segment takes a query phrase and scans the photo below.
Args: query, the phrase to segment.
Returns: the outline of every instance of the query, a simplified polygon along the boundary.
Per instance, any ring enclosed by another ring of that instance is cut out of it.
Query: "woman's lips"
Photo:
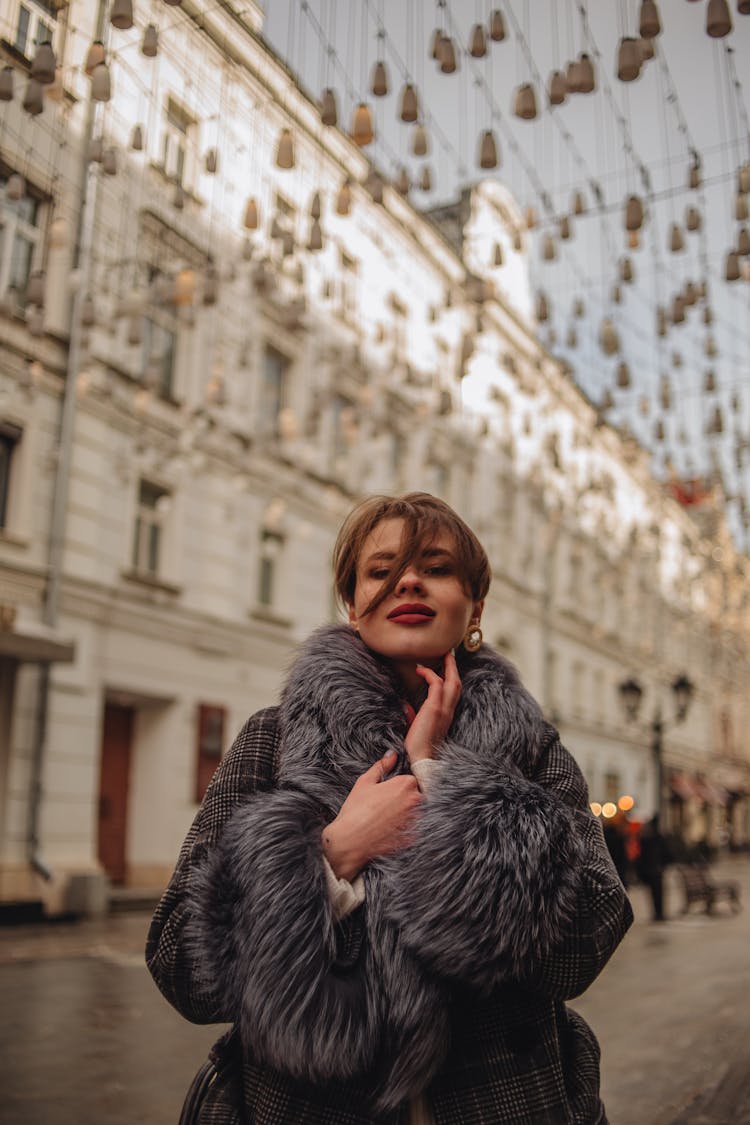
[[[404,604],[397,607],[388,615],[388,619],[400,624],[407,625],[424,625],[435,617],[435,611],[426,606],[419,604]]]

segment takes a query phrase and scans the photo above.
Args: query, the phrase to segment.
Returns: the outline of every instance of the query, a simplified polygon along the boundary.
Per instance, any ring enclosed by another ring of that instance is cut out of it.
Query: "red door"
[[[123,884],[126,874],[126,850],[127,816],[131,745],[134,714],[133,708],[117,706],[108,702],[105,707],[102,739],[98,834],[98,858],[111,881],[116,884]]]

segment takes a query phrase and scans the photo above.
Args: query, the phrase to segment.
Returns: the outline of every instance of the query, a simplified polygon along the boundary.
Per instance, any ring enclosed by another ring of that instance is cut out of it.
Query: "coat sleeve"
[[[356,1073],[371,1063],[374,1038],[368,1031],[375,1011],[358,963],[362,923],[356,911],[338,923],[324,872],[321,833],[329,815],[318,801],[303,791],[279,784],[264,792],[251,762],[267,735],[267,718],[262,712],[245,728],[215,776],[183,848],[177,869],[152,922],[147,951],[147,964],[163,994],[187,1018],[195,1022],[229,1021],[238,1025],[243,1039],[265,1063],[296,1078],[325,1082]],[[356,1026],[365,1030],[358,1036],[351,1034]]]
[[[186,938],[197,874],[215,847],[227,822],[240,804],[248,795],[270,789],[273,779],[273,763],[276,738],[276,708],[268,708],[252,716],[241,730],[213,776],[200,807],[181,849],[176,868],[155,912],[149,930],[146,948],[146,963],[157,985],[167,1000],[184,1016],[194,1022],[203,1023],[229,1020],[229,1014],[218,1009],[199,958]]]
[[[411,950],[437,974],[487,990],[512,980],[555,998],[566,999],[582,993],[603,968],[632,921],[632,910],[604,843],[601,826],[589,809],[586,783],[572,756],[562,747],[554,729],[548,728],[539,763],[530,779],[506,764],[488,778],[487,761],[464,747],[446,743],[442,755],[442,772],[426,801],[414,844],[394,861],[388,870],[390,911]]]

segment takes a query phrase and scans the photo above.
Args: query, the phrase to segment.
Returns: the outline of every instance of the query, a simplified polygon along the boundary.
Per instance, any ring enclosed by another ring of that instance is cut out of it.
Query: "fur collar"
[[[319,628],[301,648],[290,672],[282,696],[280,711],[281,739],[280,778],[309,790],[330,806],[332,780],[341,804],[359,775],[390,748],[398,751],[401,771],[409,770],[403,747],[407,727],[399,687],[387,661],[369,649],[353,629],[343,624]],[[458,649],[457,662],[463,689],[449,734],[452,742],[470,746],[487,764],[488,768],[513,769],[528,776],[534,769],[539,756],[544,725],[539,707],[523,686],[514,665],[484,645],[474,654]]]

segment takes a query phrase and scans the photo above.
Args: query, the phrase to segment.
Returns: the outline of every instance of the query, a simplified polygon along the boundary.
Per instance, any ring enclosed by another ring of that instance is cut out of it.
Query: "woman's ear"
[[[481,620],[482,613],[484,608],[484,599],[474,604],[471,621],[476,621],[478,625]]]
[[[348,620],[351,627],[356,631],[358,631],[358,620],[356,616],[353,603],[348,605]]]

